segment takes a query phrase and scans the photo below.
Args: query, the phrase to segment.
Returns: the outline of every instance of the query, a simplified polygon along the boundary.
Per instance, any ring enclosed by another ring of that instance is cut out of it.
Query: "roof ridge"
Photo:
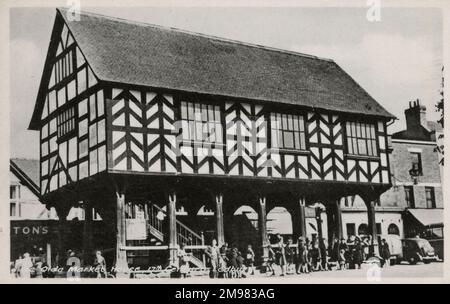
[[[79,14],[90,15],[96,17],[108,19],[112,21],[131,24],[156,28],[164,30],[168,30],[209,39],[225,42],[242,45],[244,46],[262,49],[275,52],[304,57],[307,58],[320,60],[330,62],[334,62],[333,59],[321,57],[317,56],[294,51],[263,45],[236,40],[203,33],[186,30],[174,27],[166,26],[139,21],[131,20],[123,18],[110,16],[91,12],[83,10]],[[58,11],[67,11],[67,8],[57,8]]]

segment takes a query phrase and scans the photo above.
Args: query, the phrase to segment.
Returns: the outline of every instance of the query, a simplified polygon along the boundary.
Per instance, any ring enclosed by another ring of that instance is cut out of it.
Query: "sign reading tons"
[[[11,226],[11,234],[16,235],[47,235],[49,232],[49,227],[44,225],[29,225],[25,226]]]

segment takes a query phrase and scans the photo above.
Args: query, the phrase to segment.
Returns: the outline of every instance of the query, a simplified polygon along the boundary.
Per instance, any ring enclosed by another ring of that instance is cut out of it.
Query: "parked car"
[[[380,239],[385,239],[389,247],[391,255],[391,264],[397,264],[402,261],[406,261],[411,264],[415,264],[418,262],[430,263],[431,261],[435,261],[439,260],[435,250],[428,240],[420,238],[413,238],[401,239],[399,235],[384,235],[380,236]]]
[[[403,247],[401,259],[407,261],[411,264],[415,264],[418,262],[430,263],[431,261],[435,261],[438,259],[435,253],[434,249],[430,244],[428,240],[420,238],[408,238],[402,240],[402,247]]]
[[[438,238],[434,239],[428,239],[428,240],[431,245],[435,250],[435,254],[439,259],[441,261],[445,260],[444,259],[444,239],[442,238]]]

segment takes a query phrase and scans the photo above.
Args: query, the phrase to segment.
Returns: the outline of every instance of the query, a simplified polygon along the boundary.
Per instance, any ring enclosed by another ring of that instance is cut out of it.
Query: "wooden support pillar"
[[[338,199],[334,199],[327,202],[326,206],[327,222],[328,233],[329,245],[331,249],[336,238],[339,242],[343,236],[342,217],[340,202]]]
[[[169,248],[169,265],[176,265],[178,260],[177,257],[177,252],[178,248],[177,243],[176,217],[176,193],[171,191],[168,195],[167,211],[169,231],[169,240],[168,244]]]
[[[215,206],[216,208],[215,212],[216,218],[216,234],[218,246],[220,247],[225,243],[224,230],[224,226],[223,205],[223,194],[220,193],[215,196]]]
[[[93,247],[93,212],[92,203],[89,201],[84,201],[83,204],[84,213],[83,232],[83,261],[84,265],[92,265],[91,263],[93,259],[93,251],[92,253]]]
[[[46,262],[49,268],[52,268],[52,248],[50,243],[47,243],[46,246]]]
[[[299,237],[301,237],[304,239],[306,239],[307,235],[306,228],[306,220],[305,205],[305,200],[304,198],[300,198],[298,202],[299,214],[299,222],[297,223],[299,226],[300,227],[299,232]]]
[[[340,201],[341,200],[337,199],[335,201],[334,199],[335,218],[335,222],[336,236],[339,240],[343,238],[343,233],[342,214]]]
[[[334,217],[334,213],[332,209],[332,205],[331,204],[327,204],[326,206],[327,224],[328,244],[329,248],[333,248],[335,236],[335,231],[334,226],[335,228]]]
[[[227,240],[233,240],[234,237],[233,230],[232,226],[234,222],[234,214],[235,210],[234,210],[228,206],[223,206],[224,210],[223,214],[224,222],[224,239]],[[228,225],[226,226],[225,227],[225,222]],[[224,242],[227,243],[227,241]]]
[[[378,249],[377,231],[376,226],[376,217],[375,204],[374,200],[370,199],[368,199],[366,203],[367,207],[368,223],[368,232],[370,236],[371,234],[372,241],[369,248],[369,252],[371,256],[377,255],[379,254]]]
[[[116,276],[121,276],[127,272],[128,272],[128,268],[127,257],[126,251],[121,248],[126,245],[126,226],[125,203],[125,195],[122,193],[116,192],[116,226],[117,224],[116,231],[116,259],[115,268]]]
[[[306,222],[305,199],[301,197],[294,202],[293,209],[291,212],[292,219],[292,223],[293,227],[292,228],[294,241],[295,243],[298,238],[306,239],[307,235],[306,230]]]
[[[67,253],[66,251],[70,248],[66,248],[66,240],[69,234],[68,227],[67,217],[71,208],[69,204],[61,201],[60,204],[55,206],[55,208],[58,218],[58,241],[57,256],[56,265],[63,267],[65,266],[67,257]]]
[[[322,210],[320,207],[316,207],[315,210],[315,214],[317,226],[318,236],[319,244],[320,244],[323,238],[322,221],[323,223],[322,219],[321,214],[322,216]]]
[[[268,247],[269,243],[267,231],[267,223],[266,202],[266,197],[262,196],[261,195],[258,199],[259,204],[258,221],[259,234],[260,238],[260,242],[262,249],[261,251],[262,263],[266,263],[268,259]]]

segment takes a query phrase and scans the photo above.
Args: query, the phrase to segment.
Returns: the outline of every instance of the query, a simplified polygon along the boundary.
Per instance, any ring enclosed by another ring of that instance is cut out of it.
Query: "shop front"
[[[83,234],[84,228],[83,221],[67,221],[68,225],[62,230],[57,220],[12,220],[10,228],[10,255],[10,261],[13,262],[25,253],[29,253],[33,261],[42,261],[51,267],[60,266],[56,262],[60,258],[57,256],[58,248],[62,247],[73,251],[82,258],[86,259],[85,263],[89,264],[89,260],[94,258],[95,250],[100,250],[106,252],[113,247],[113,239],[104,233],[105,229],[103,221],[95,221],[93,227],[93,241],[91,254],[86,257],[82,257],[83,247]],[[62,261],[66,258],[62,256]]]

